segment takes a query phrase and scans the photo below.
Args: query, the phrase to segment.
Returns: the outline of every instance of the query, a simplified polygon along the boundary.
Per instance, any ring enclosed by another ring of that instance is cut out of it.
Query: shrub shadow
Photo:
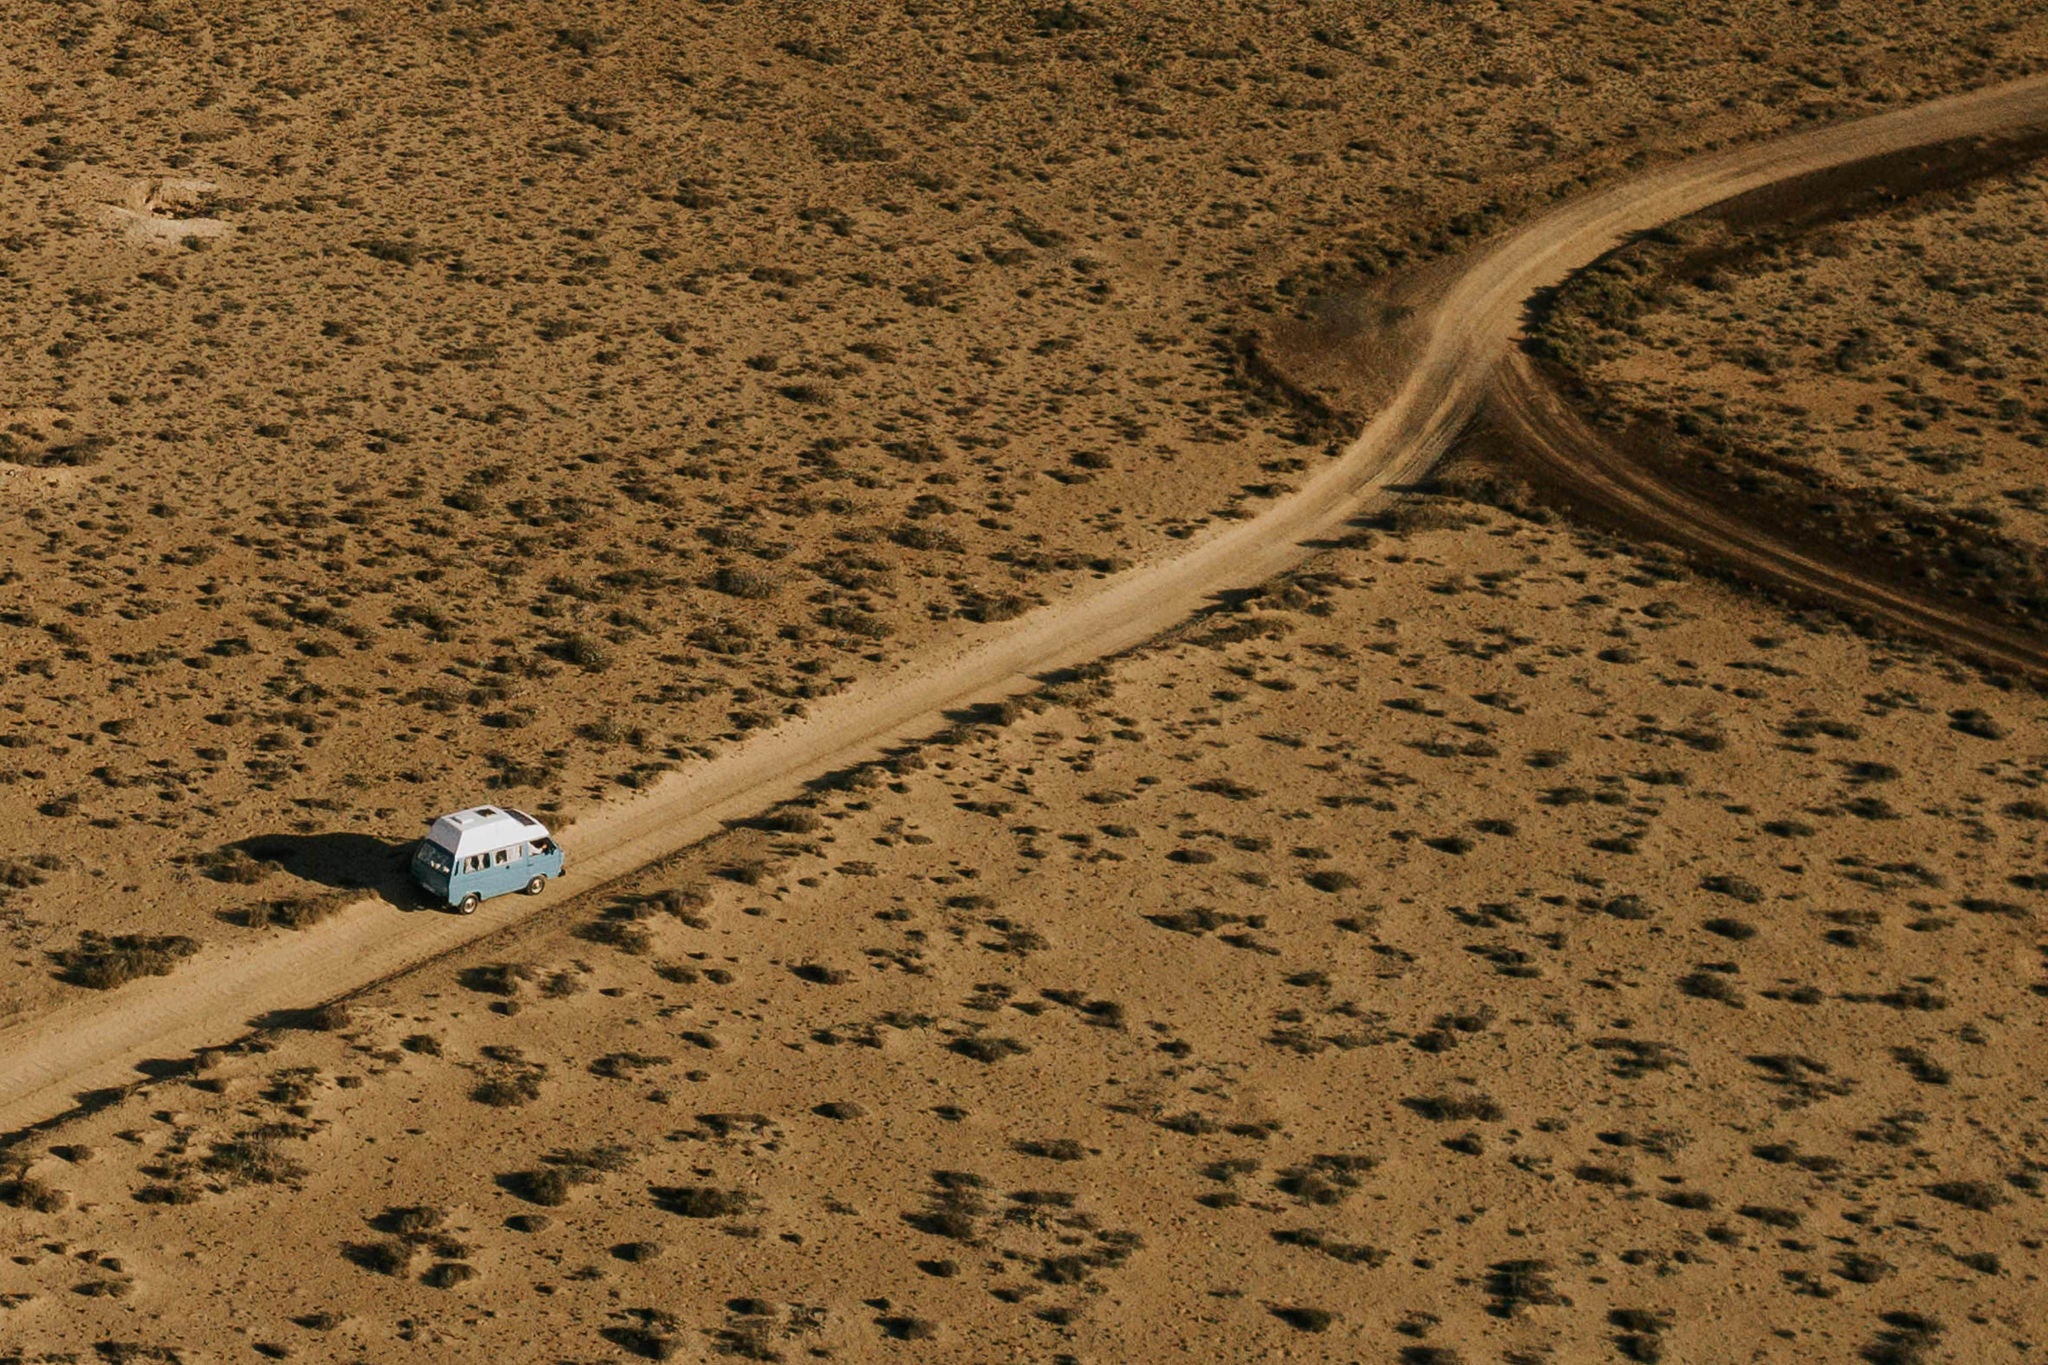
[[[257,861],[273,863],[295,877],[329,887],[374,893],[395,904],[403,906],[422,904],[426,900],[409,875],[409,861],[418,841],[399,841],[357,832],[333,832],[309,835],[287,834],[257,835],[226,845]]]

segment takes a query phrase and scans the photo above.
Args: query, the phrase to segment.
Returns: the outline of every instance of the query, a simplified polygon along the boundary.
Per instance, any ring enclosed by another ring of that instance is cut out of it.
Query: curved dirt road
[[[1585,498],[1624,525],[1668,538],[1717,562],[1736,567],[1743,578],[1800,598],[1880,619],[1905,632],[1938,643],[1990,667],[2038,679],[2048,678],[2048,650],[2038,636],[1970,610],[1967,603],[1928,600],[1856,571],[1841,551],[1802,545],[1748,524],[1709,501],[1660,480],[1591,428],[1563,396],[1544,380],[1528,357],[1517,350],[1498,368],[1492,396],[1495,412],[1513,437],[1517,453],[1556,485]]]
[[[1478,406],[1519,325],[1527,299],[1608,250],[1619,239],[1775,181],[1918,144],[2002,130],[2048,119],[2048,77],[2032,79],[1690,160],[1557,209],[1488,248],[1447,289],[1422,323],[1425,342],[1412,369],[1380,413],[1339,458],[1255,519],[1225,526],[1179,550],[1008,624],[979,630],[888,675],[872,678],[819,705],[804,719],[765,733],[630,800],[604,808],[562,834],[576,856],[573,887],[594,886],[715,833],[725,819],[743,817],[795,792],[801,783],[931,730],[938,712],[1027,690],[1033,676],[1135,647],[1185,618],[1221,590],[1257,584],[1306,557],[1305,543],[1340,527],[1385,491],[1425,475]],[[380,900],[360,903],[313,930],[208,949],[167,976],[87,998],[0,1030],[0,1135],[66,1111],[81,1092],[136,1081],[138,1064],[230,1040],[267,1011],[317,1004],[416,965],[548,906],[545,899],[497,901],[477,917],[395,913]]]

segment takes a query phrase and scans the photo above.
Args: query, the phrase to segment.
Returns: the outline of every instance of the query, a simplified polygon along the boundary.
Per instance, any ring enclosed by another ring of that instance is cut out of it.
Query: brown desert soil
[[[1319,474],[1251,520],[1196,539],[1186,551],[1110,578],[1102,587],[985,632],[984,639],[928,655],[898,673],[860,684],[726,754],[660,782],[645,797],[602,810],[562,832],[584,884],[601,884],[696,841],[806,781],[871,756],[876,747],[929,732],[933,716],[1015,692],[1036,676],[1118,652],[1154,636],[1223,590],[1254,586],[1299,559],[1304,545],[1344,526],[1388,487],[1411,484],[1428,471],[1474,414],[1531,294],[1555,284],[1626,234],[1777,179],[1929,138],[1954,136],[2035,119],[2048,107],[2048,80],[2033,80],[1683,163],[1555,211],[1488,251],[1447,290],[1420,328],[1426,339],[1409,374],[1365,432]],[[465,923],[432,913],[394,923],[386,900],[368,900],[343,908],[317,930],[214,949],[168,977],[142,981],[116,996],[76,1001],[0,1032],[0,1126],[15,1128],[48,1118],[73,1094],[117,1082],[143,1060],[215,1043],[245,1020],[341,995],[489,931],[492,920]]]
[[[1720,291],[1685,290],[1643,320],[1643,332],[1590,376],[1629,407],[1681,410],[1719,405],[1721,420],[1751,443],[1810,464],[1829,484],[1863,497],[1881,488],[1926,514],[1960,516],[2033,547],[2048,543],[2048,510],[2040,491],[2048,363],[2041,340],[2048,312],[2048,180],[2038,163],[2048,144],[2045,131],[2010,146],[2016,166],[1994,156],[1973,176],[1966,151],[1944,167],[1962,181],[1952,193],[1922,197],[1824,233],[1794,237],[1780,250],[1713,279]],[[1905,198],[1908,186],[1893,184],[1892,198]]]
[[[2038,933],[2045,724],[2041,699],[1811,623],[1603,544],[1457,504],[1405,504],[1389,531],[993,727],[857,773],[658,869],[352,1000],[345,1010],[220,1049],[19,1150],[28,1189],[55,1211],[19,1214],[5,1330],[32,1352],[99,1340],[188,1349],[249,1342],[307,1359],[688,1359],[759,1350],[791,1359],[1389,1359],[1423,1345],[1459,1359],[1853,1359],[1896,1338],[1930,1359],[2025,1359],[2042,1315],[2040,1033],[2048,1008]]]
[[[12,942],[0,1006],[0,1361],[843,1359],[2027,1359],[2040,1320],[2039,911],[2043,703],[1918,644],[1865,638],[1557,521],[1414,492],[1495,390],[1530,302],[1631,235],[1832,166],[2043,120],[2048,18],[1857,3],[1708,7],[1036,8],[487,7],[437,0],[414,10],[47,6],[19,15],[0,86],[12,178],[0,211],[0,915]],[[411,911],[399,864],[426,816],[483,798],[541,811],[571,850],[568,883],[464,917]]]
[[[2037,237],[2028,226],[2048,131],[2005,139],[1961,142],[1872,159],[1740,197],[1607,256],[1542,302],[1534,335],[1503,373],[1484,444],[1551,498],[1631,534],[1661,537],[1742,579],[1871,625],[1933,639],[1989,667],[2040,681],[2048,676],[2041,631],[2048,604],[2048,554],[2025,522],[2008,527],[2007,506],[2024,518],[2042,438],[2028,402],[2048,381],[2020,319],[2044,313]]]
[[[1491,413],[1516,467],[1530,476],[1538,488],[1582,514],[1637,536],[1673,544],[1729,575],[1796,602],[1843,612],[1850,620],[1935,642],[1984,667],[2031,681],[2048,680],[2048,647],[2031,627],[1912,583],[1911,566],[1876,565],[1823,539],[1803,540],[1799,509],[1781,504],[1762,516],[1749,499],[1728,496],[1725,486],[1671,469],[1645,440],[1620,441],[1591,427],[1565,393],[1578,391],[1567,373],[1544,374],[1542,365],[1518,353],[1503,366]]]
[[[222,947],[257,902],[323,896],[417,833],[425,815],[489,795],[565,821],[801,713],[847,686],[1254,512],[1323,468],[1387,392],[1381,380],[1348,422],[1257,385],[1240,342],[1288,312],[1341,317],[1351,282],[1457,254],[1558,199],[1676,157],[2024,75],[2048,44],[2048,21],[1848,1],[1809,43],[1804,6],[1783,0],[1731,16],[1659,6],[1453,11],[1433,3],[1224,8],[779,10],[709,5],[569,13],[550,6],[28,8],[10,22],[0,92],[11,177],[0,203],[0,471],[1,849],[41,879],[0,906],[19,971],[0,980],[0,1017],[36,1015],[74,992],[42,968],[82,932],[179,934]],[[295,855],[262,883],[247,859],[194,860],[233,850]]]

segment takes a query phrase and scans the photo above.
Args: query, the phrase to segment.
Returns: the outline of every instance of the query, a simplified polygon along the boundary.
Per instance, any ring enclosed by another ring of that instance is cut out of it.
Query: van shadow
[[[236,841],[228,846],[260,862],[273,863],[295,877],[328,887],[374,893],[397,906],[423,904],[423,897],[409,875],[409,863],[417,841],[397,841],[351,831],[309,835],[267,834]]]

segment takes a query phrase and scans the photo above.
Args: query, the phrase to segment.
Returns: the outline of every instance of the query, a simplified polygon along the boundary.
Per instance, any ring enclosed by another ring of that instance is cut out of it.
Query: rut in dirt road
[[[1346,524],[1388,490],[1424,476],[1477,409],[1533,295],[1597,258],[1620,239],[1762,185],[1901,148],[2048,120],[2048,78],[2036,78],[1682,162],[1557,209],[1478,254],[1418,323],[1424,343],[1397,390],[1357,439],[1304,485],[1254,519],[1221,527],[1180,549],[1015,621],[983,629],[819,704],[803,719],[757,736],[629,800],[607,806],[562,833],[576,887],[600,886],[796,792],[805,782],[921,736],[948,710],[1028,691],[1035,675],[1103,658],[1142,644],[1199,610],[1221,591],[1252,586],[1303,560],[1316,539]],[[305,932],[204,950],[176,971],[0,1029],[0,1134],[65,1112],[79,1092],[134,1082],[138,1065],[228,1041],[264,1015],[345,995],[469,944],[506,923],[507,911],[523,919],[561,901],[560,892],[534,901],[500,901],[476,917],[397,913],[384,901],[366,900]]]
[[[1742,578],[1795,600],[1817,603],[1857,618],[1874,619],[1903,634],[1932,641],[1987,667],[2048,681],[2048,649],[2038,637],[1958,601],[1917,593],[1886,581],[1823,542],[1800,545],[1743,520],[1704,497],[1665,482],[1589,426],[1527,356],[1516,353],[1500,368],[1490,408],[1497,425],[1513,442],[1515,455],[1539,481],[1634,537],[1663,540],[1692,552]]]
[[[1630,260],[1632,247],[1621,247],[1539,303],[1531,334],[1496,373],[1482,430],[1484,440],[1505,439],[1504,461],[1569,508],[1630,538],[1658,540],[1677,546],[1735,578],[1796,601],[1841,612],[1860,625],[1927,641],[1987,668],[2048,683],[2048,640],[1996,595],[1957,589],[1944,559],[1919,560],[1911,547],[1897,551],[1837,521],[1843,504],[1859,508],[1855,517],[1890,531],[1900,512],[1881,498],[1865,512],[1855,491],[1811,480],[1804,469],[1750,452],[1743,459],[1772,468],[1775,480],[1756,488],[1723,472],[1722,452],[1700,447],[1655,420],[1612,430],[1595,410],[1615,403],[1584,373],[1546,351],[1559,305],[1610,260]],[[1711,271],[1743,271],[1763,249],[2021,171],[2048,156],[2048,127],[2034,126],[2001,138],[1929,144],[1791,179],[1718,203],[1691,221],[1732,231],[1733,235],[1653,260],[1651,281],[1668,284],[1696,280]],[[1986,559],[1997,550],[1980,537],[1963,544]]]

